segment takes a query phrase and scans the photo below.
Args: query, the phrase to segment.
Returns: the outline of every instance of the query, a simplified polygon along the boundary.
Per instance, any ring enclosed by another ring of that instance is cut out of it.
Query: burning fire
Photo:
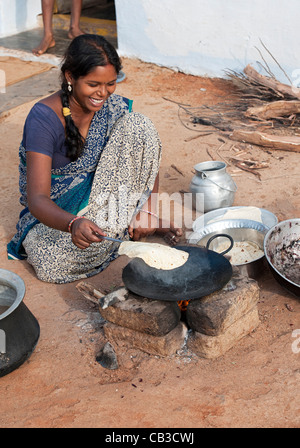
[[[191,300],[182,300],[177,302],[179,307],[182,312],[185,311],[186,311],[188,305],[190,301]]]

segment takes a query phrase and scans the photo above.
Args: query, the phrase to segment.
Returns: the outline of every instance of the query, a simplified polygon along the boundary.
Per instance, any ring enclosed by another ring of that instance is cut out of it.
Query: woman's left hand
[[[172,222],[169,225],[160,218],[150,215],[145,214],[145,216],[140,216],[140,220],[136,220],[131,223],[128,229],[129,236],[133,241],[137,241],[144,237],[149,236],[155,234],[163,236],[164,240],[171,246],[175,246],[179,241],[183,234],[182,229],[174,226]]]
[[[175,227],[171,228],[165,233],[163,237],[166,242],[171,246],[175,246],[180,240],[183,234],[183,232],[181,228],[173,228]]]
[[[175,246],[180,240],[183,235],[183,230],[180,228],[175,226],[173,222],[170,223],[169,228],[162,220],[161,222],[161,226],[156,230],[156,234],[161,235],[162,235],[165,241],[171,246]]]

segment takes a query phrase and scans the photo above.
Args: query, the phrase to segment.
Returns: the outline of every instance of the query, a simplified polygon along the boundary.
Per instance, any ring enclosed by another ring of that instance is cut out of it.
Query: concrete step
[[[80,19],[80,25],[82,30],[87,33],[96,34],[101,35],[111,40],[117,40],[117,26],[115,20],[111,20],[95,18],[82,16]],[[52,20],[54,30],[63,30],[68,31],[70,23],[70,14],[54,14],[53,17],[53,22]],[[38,25],[43,28],[43,22],[41,14],[38,18]]]

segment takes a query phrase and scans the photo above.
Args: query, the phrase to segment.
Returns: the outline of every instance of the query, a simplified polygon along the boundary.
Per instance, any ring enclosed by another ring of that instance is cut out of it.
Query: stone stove
[[[90,286],[88,294],[96,297],[100,313],[105,321],[104,328],[105,337],[112,347],[119,342],[126,343],[129,347],[141,350],[151,355],[164,356],[174,355],[185,347],[197,356],[204,358],[216,358],[224,354],[242,338],[253,331],[259,324],[257,304],[259,299],[259,288],[256,281],[247,277],[240,275],[238,271],[234,271],[233,277],[224,288],[207,296],[198,299],[194,299],[184,304],[185,310],[181,309],[178,302],[154,300],[136,295],[123,287],[105,296]],[[87,287],[85,283],[84,288],[77,287],[82,293],[87,294]]]

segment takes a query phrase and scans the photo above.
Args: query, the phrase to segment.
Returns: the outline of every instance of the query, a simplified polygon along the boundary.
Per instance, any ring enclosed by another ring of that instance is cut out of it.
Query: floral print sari
[[[64,210],[79,216],[84,216],[94,222],[111,237],[128,239],[128,226],[133,216],[150,195],[158,172],[161,156],[161,142],[152,121],[141,114],[130,112],[130,102],[121,96],[113,94],[99,111],[95,114],[90,127],[83,154],[80,158],[61,168],[52,170],[51,199]],[[20,215],[16,234],[8,245],[8,256],[12,259],[26,259],[33,267],[40,280],[56,283],[65,283],[92,276],[102,271],[117,257],[119,243],[103,240],[98,243],[93,243],[84,251],[73,244],[69,233],[50,228],[36,220],[28,210],[26,195],[26,162],[25,149],[20,145],[20,181],[21,203],[24,207]]]

